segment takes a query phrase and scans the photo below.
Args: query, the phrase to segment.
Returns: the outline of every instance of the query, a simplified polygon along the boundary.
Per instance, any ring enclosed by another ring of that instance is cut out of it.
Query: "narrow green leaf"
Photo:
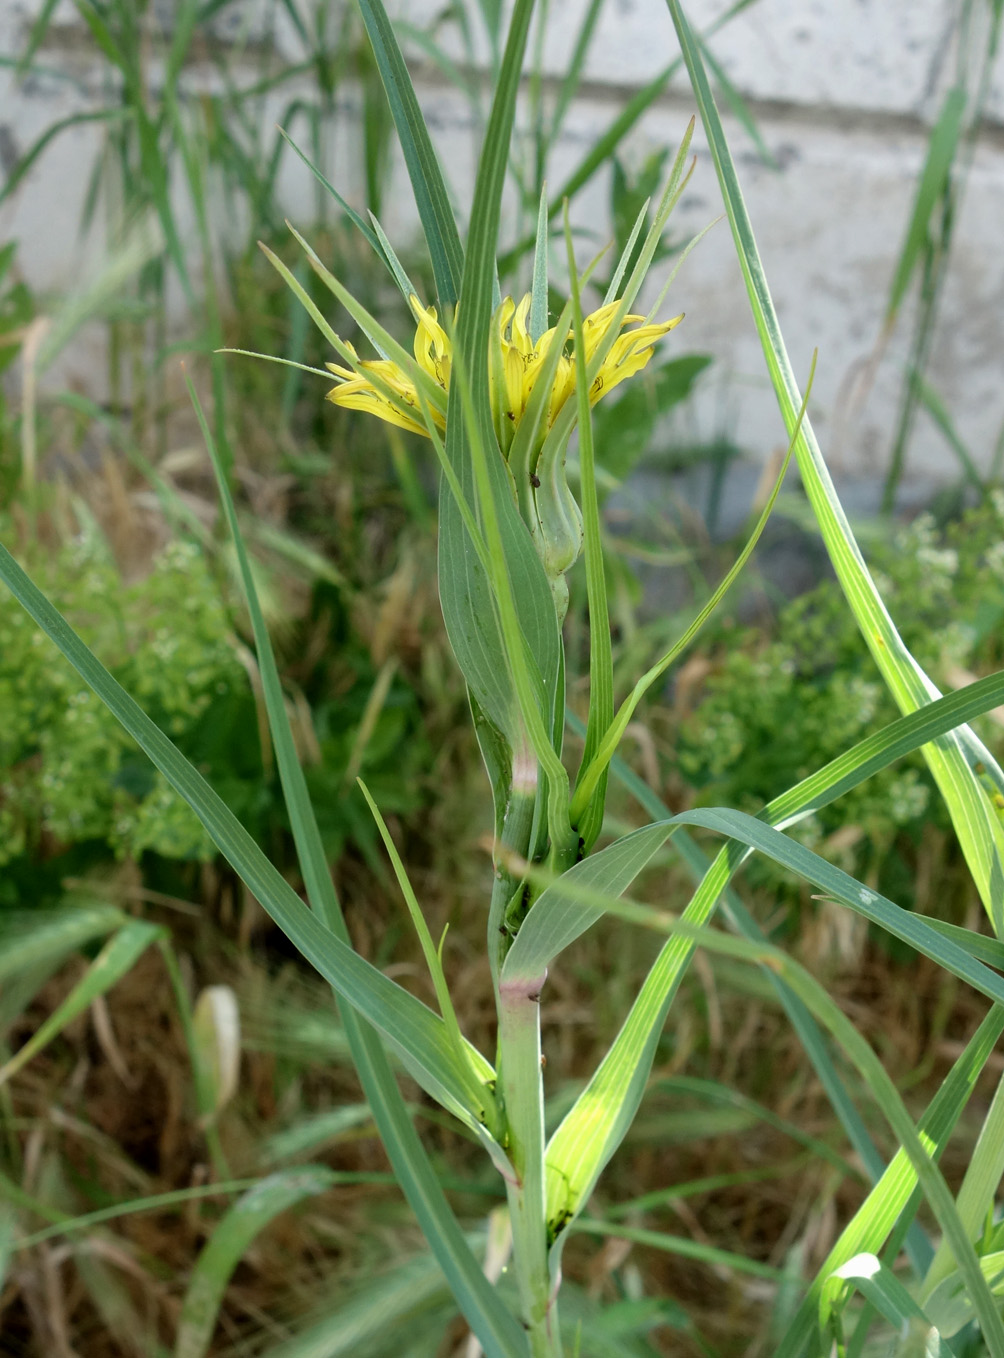
[[[438,1299],[448,1303],[449,1296],[440,1270],[431,1256],[422,1255],[399,1263],[372,1278],[358,1291],[341,1298],[331,1313],[312,1320],[291,1337],[265,1349],[261,1358],[356,1358],[357,1354],[400,1350],[402,1338],[407,1334],[409,1351],[416,1326]],[[376,1350],[372,1346],[382,1340],[382,1347]],[[439,1322],[444,1330],[448,1324],[447,1320]]]
[[[358,0],[358,4],[384,86],[406,163],[430,255],[440,306],[446,308],[456,303],[460,297],[464,258],[459,235],[440,166],[415,94],[408,70],[381,0]]]
[[[75,1018],[85,1011],[93,1001],[107,992],[130,970],[148,946],[165,932],[162,928],[140,920],[131,920],[123,925],[108,942],[67,996],[0,1070],[0,1084],[7,1081],[49,1043]]]
[[[643,1095],[661,1028],[693,954],[693,946],[680,933],[669,939],[650,970],[620,1032],[582,1094],[553,1135],[549,1148],[548,1213],[552,1222],[579,1208],[627,1131]],[[772,824],[792,824],[811,809],[824,805],[911,749],[984,710],[996,705],[1004,680],[1003,673],[949,696],[891,724],[776,799],[760,815]],[[682,918],[687,927],[705,926],[746,853],[730,842],[707,869]],[[856,1145],[874,1175],[882,1168],[861,1121],[845,1095],[813,1026],[803,1023],[800,1028],[823,1071],[830,1073],[828,1088]],[[729,908],[746,937],[757,937],[758,931],[737,899]],[[552,928],[545,916],[534,922],[534,906],[519,933],[532,926],[525,948],[531,948],[535,931]],[[796,1019],[801,1013],[797,997],[781,992],[791,1011]],[[547,887],[556,903],[562,895],[561,878]],[[567,925],[557,922],[554,929],[574,927],[574,918]],[[603,901],[594,897],[590,905],[602,909]]]
[[[506,733],[515,761],[525,762],[532,752],[548,780],[547,810],[552,842],[552,852],[566,848],[572,837],[568,822],[569,782],[567,773],[553,744],[553,717],[557,695],[546,690],[520,625],[516,598],[506,566],[506,545],[502,529],[503,517],[492,486],[492,467],[497,465],[497,445],[484,446],[464,368],[455,355],[453,387],[460,390],[478,500],[489,558],[487,575],[495,611],[493,619],[502,648],[503,670],[515,702],[514,723]],[[515,507],[509,497],[503,503],[510,511]],[[551,617],[556,626],[556,615],[552,604]]]
[[[982,497],[984,490],[984,484],[970,452],[957,429],[942,398],[932,386],[918,373],[916,379],[918,397],[958,459],[963,476]]]
[[[464,1314],[490,1358],[508,1358],[525,1353],[525,1341],[515,1320],[486,1280],[463,1235],[411,1121],[377,1033],[346,1006],[341,1018],[366,1097],[399,1183]],[[342,943],[348,944],[348,937],[293,741],[271,645],[258,602],[226,483],[214,456],[214,466],[241,561],[279,769],[308,894],[313,907]],[[486,1128],[476,1127],[491,1154],[497,1149]],[[206,439],[210,454],[214,455],[212,439]]]
[[[644,226],[651,203],[651,199],[646,199],[639,210],[618,261],[612,274],[603,301],[603,306],[608,305],[617,299],[619,289],[633,255],[638,238]]]
[[[318,1154],[348,1133],[357,1133],[359,1129],[373,1126],[373,1117],[367,1103],[343,1105],[306,1116],[289,1125],[267,1135],[259,1142],[257,1150],[261,1163],[267,1166],[276,1166],[300,1156]]]
[[[715,808],[682,813],[673,818],[673,823],[697,826],[718,831],[755,849],[819,887],[824,892],[900,939],[999,1004],[1004,1005],[1004,979],[973,958],[953,941],[936,930],[922,917],[902,908],[868,888],[806,847],[756,818],[739,811]]]
[[[578,1219],[572,1228],[575,1232],[616,1239],[622,1239],[650,1248],[702,1262],[715,1269],[724,1269],[778,1282],[783,1276],[780,1270],[743,1255],[713,1247],[700,1241],[649,1229],[631,1227],[600,1220],[582,1217]]]
[[[484,1058],[414,997],[363,963],[380,982],[374,984],[386,994],[384,1019],[375,1024],[394,1045],[425,1088],[478,1132],[485,1120],[484,1112],[492,1102],[484,1086],[494,1073]],[[332,916],[339,914],[312,809],[288,723],[278,675],[229,488],[196,393],[189,380],[189,391],[213,465],[221,498],[237,554],[256,639],[273,736],[289,798],[294,835],[302,854],[308,888],[330,930]],[[328,941],[358,963],[363,960],[334,932]],[[469,1055],[465,1061],[453,1052],[452,1038],[457,1037]],[[371,994],[362,1014],[373,1022],[375,994]],[[403,1025],[408,1025],[407,1044],[401,1043]],[[404,1015],[411,1008],[411,1020]]]
[[[253,1187],[230,1208],[214,1229],[194,1266],[182,1305],[174,1350],[174,1358],[203,1358],[209,1348],[216,1325],[220,1305],[231,1276],[252,1242],[278,1215],[305,1199],[328,1191],[333,1185],[333,1172],[319,1165],[278,1171]]]
[[[377,217],[371,211],[370,216],[373,228],[392,275],[406,301],[418,295],[417,290],[404,269],[389,239],[383,229]]]
[[[77,113],[58,120],[50,125],[21,156],[6,177],[0,192],[0,206],[14,193],[48,145],[62,132],[74,126],[92,122],[104,122],[113,123],[126,121],[132,116],[130,110],[118,109],[102,109],[94,111]]]
[[[587,729],[581,767],[588,768],[605,733],[613,720],[613,661],[606,588],[606,577],[596,477],[592,422],[581,301],[571,233],[566,204],[564,227],[571,291],[576,369],[576,394],[578,409],[580,488],[589,626],[589,707]],[[590,851],[602,828],[607,774],[604,770],[576,823],[584,853]]]
[[[361,963],[361,993],[375,986],[372,1009],[407,1039],[415,1015],[385,1013],[379,994],[395,1000],[398,988],[367,966],[344,942],[345,932],[328,871],[294,751],[289,783],[295,797],[301,791],[306,805],[300,814],[290,807],[294,833],[305,829],[304,875],[328,923],[316,921],[217,796],[93,656],[1,545],[0,578],[201,818],[218,847],[296,945],[336,989],[335,975],[346,976],[335,958],[341,958],[350,970]],[[513,1358],[527,1351],[517,1323],[485,1279],[460,1230],[410,1120],[377,1036],[346,1009],[343,1021],[371,1109],[400,1184],[466,1316],[490,1358]],[[258,655],[263,667],[272,653],[268,647]],[[276,722],[273,738],[284,728]]]
[[[280,126],[279,134],[334,200],[342,211],[370,244],[375,253],[387,267],[406,300],[415,290],[393,252],[388,253],[389,242],[375,221],[373,227],[347,202],[334,186]]]
[[[776,159],[764,140],[748,105],[721,65],[714,57],[707,43],[699,38],[703,58],[722,94],[736,118],[754,144],[763,163],[770,168],[776,170],[780,168]]]
[[[984,1119],[956,1199],[960,1217],[971,1239],[976,1240],[994,1214],[996,1198],[1004,1173],[1004,1077],[998,1083],[991,1105]],[[930,1299],[934,1289],[948,1277],[953,1267],[952,1255],[946,1243],[942,1240],[924,1280],[923,1297]]]
[[[531,292],[531,303],[529,321],[530,337],[535,345],[548,329],[548,219],[545,184],[542,188],[538,213],[537,230],[534,252]]]
[[[13,1211],[5,1205],[0,1211],[0,1289],[5,1285],[16,1237],[16,1220]]]
[[[716,608],[746,564],[762,534],[781,489],[804,416],[815,370],[816,356],[814,352],[806,391],[793,434],[778,476],[751,535],[731,568],[692,623],[662,657],[639,679],[613,719],[596,736],[597,751],[587,765],[583,756],[583,768],[572,803],[573,823],[581,815],[594,796],[620,743],[640,700],[651,686],[686,648]]]
[[[428,968],[442,1016],[459,1063],[463,1063],[467,1060],[464,1042],[442,966],[442,962],[403,863],[381,813],[362,779],[356,779],[374,818],[403,895]]]
[[[562,127],[568,108],[578,88],[585,62],[601,9],[602,0],[591,0],[580,25],[572,55],[562,79],[552,113],[547,135],[547,148],[553,147]]]
[[[950,939],[975,959],[999,971],[1004,971],[1004,943],[997,939],[933,917],[927,916],[927,921],[937,932]]]
[[[561,212],[564,201],[573,199],[575,195],[613,154],[631,130],[664,91],[672,77],[680,69],[681,61],[677,58],[628,99],[621,111],[603,134],[594,141],[578,165],[563,182],[551,201],[550,215],[554,216]]]
[[[44,40],[53,14],[59,0],[44,0],[32,26],[26,46],[18,61],[16,72],[18,78],[22,78],[27,72],[34,57]]]
[[[55,910],[24,912],[3,912],[0,916],[0,982],[6,981],[38,965],[59,964],[74,951],[96,938],[106,935],[126,922],[126,916],[116,907],[89,903]]]
[[[844,1176],[851,1178],[862,1178],[860,1168],[838,1153],[825,1141],[806,1132],[796,1124],[736,1090],[712,1080],[685,1076],[668,1076],[654,1078],[650,1086],[651,1092],[674,1098],[681,1094],[688,1094],[706,1101],[743,1112],[777,1130],[812,1152],[814,1156],[831,1164]]]
[[[564,700],[557,690],[562,657],[555,608],[544,570],[512,494],[509,474],[498,449],[492,423],[488,389],[488,340],[500,205],[521,68],[533,0],[519,0],[514,11],[477,174],[454,345],[455,370],[466,374],[466,383],[452,380],[447,413],[446,453],[465,501],[497,516],[505,574],[527,651],[533,687],[540,687],[543,723],[549,731]],[[494,587],[475,550],[456,497],[444,488],[440,498],[439,559],[440,595],[447,632],[462,672],[482,713],[512,749],[524,748],[526,739],[505,642],[501,634]],[[476,473],[464,402],[469,395],[491,498],[491,510],[486,510],[483,496],[476,491]]]
[[[873,1254],[864,1253],[856,1256],[834,1272],[823,1288],[820,1299],[820,1322],[825,1331],[833,1328],[838,1344],[842,1344],[843,1338],[839,1315],[850,1296],[850,1283],[894,1327],[901,1345],[908,1345],[912,1333],[916,1342],[923,1342],[925,1358],[952,1358],[952,1351],[899,1279]]]
[[[693,171],[693,164],[685,171],[695,123],[692,118],[682,139],[652,223],[626,283],[617,309],[613,314],[603,337],[593,350],[587,368],[587,377],[590,388],[618,337],[621,325],[643,286],[671,214],[679,200]],[[540,455],[542,461],[546,461],[549,448],[556,444],[560,449],[566,443],[577,416],[577,406],[567,400],[555,420]]]
[[[851,1143],[872,1179],[876,1180],[885,1169],[885,1165],[847,1092],[830,1056],[822,1034],[809,1012],[774,973],[768,969],[766,974],[789,1018],[803,1048],[816,1070],[822,1085]],[[670,819],[671,809],[618,756],[611,761],[611,773],[654,820]],[[734,890],[726,884],[722,891],[723,909],[732,927],[751,942],[764,943],[767,939]],[[672,843],[697,883],[701,882],[712,868],[712,862],[685,829],[680,828]],[[567,719],[579,735],[584,735],[584,726],[570,713]],[[932,1253],[928,1245],[923,1266],[925,1269]]]
[[[960,1331],[977,1319],[976,1308],[967,1283],[959,1269],[944,1279],[934,1290],[927,1295],[924,1303],[925,1311],[932,1319],[941,1333],[947,1338],[953,1338]],[[998,1250],[980,1255],[979,1262],[981,1272],[993,1296],[998,1299],[998,1306],[1004,1293],[1004,1252]]]
[[[423,1070],[435,1097],[444,1097],[453,1112],[466,1108],[471,1094],[485,1116],[491,1101],[484,1088],[477,1094],[457,1072],[442,1021],[420,1002],[365,961],[312,914],[211,788],[88,650],[4,548],[0,546],[0,578],[134,738],[181,796],[191,805],[216,844],[266,910],[323,977],[380,1029],[416,1070]],[[471,1048],[472,1060],[480,1062],[484,1081],[491,1079],[491,1066]]]
[[[951,1192],[937,1165],[938,1148],[929,1136],[916,1130],[897,1088],[868,1043],[830,995],[810,973],[781,950],[768,945],[757,945],[640,905],[629,906],[617,904],[617,913],[659,929],[683,933],[695,944],[716,953],[776,969],[815,1016],[827,1028],[856,1067],[912,1167],[927,1200],[950,1243],[965,1288],[992,1358],[1004,1353],[1004,1324],[989,1284],[1004,1276],[995,1263],[991,1279],[985,1276],[960,1217]],[[559,1216],[549,1218],[558,1238],[557,1249],[574,1204],[568,1194]]]
[[[290,231],[306,252],[311,266],[332,293],[343,305],[381,354],[399,365],[413,381],[418,392],[432,405],[441,411],[444,407],[444,396],[441,388],[417,362],[412,353],[403,348],[327,269],[302,235],[290,225]],[[324,319],[290,272],[266,246],[262,245],[262,250],[279,273],[298,296],[325,336],[340,353],[345,361],[354,366],[351,354]],[[373,379],[372,370],[368,375]]]
[[[891,286],[886,309],[886,324],[894,322],[919,260],[927,246],[932,216],[942,195],[955,158],[967,101],[965,89],[954,85],[946,94],[938,119],[931,133],[924,165],[917,186],[915,200]]]
[[[573,866],[543,891],[534,903],[511,946],[502,969],[501,979],[510,986],[525,986],[543,977],[554,958],[592,925],[604,912],[603,900],[623,894],[671,834],[664,821],[635,831]],[[586,905],[585,898],[599,903]]]
[[[937,689],[902,641],[868,571],[838,499],[809,421],[806,417],[796,440],[796,453],[803,482],[836,573],[865,640],[900,710],[908,712],[940,696]],[[678,0],[667,0],[704,124],[764,355],[787,429],[794,434],[801,400],[783,341],[748,214],[696,40]],[[999,788],[1004,788],[1004,774],[972,732],[960,730],[924,747],[924,755],[948,808],[957,836],[996,934],[1004,935],[1004,828],[999,813],[972,767],[980,763]]]

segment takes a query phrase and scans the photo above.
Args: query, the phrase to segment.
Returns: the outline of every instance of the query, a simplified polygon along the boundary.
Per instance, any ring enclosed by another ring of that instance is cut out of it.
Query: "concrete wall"
[[[892,435],[911,318],[908,314],[874,363],[884,309],[930,128],[958,68],[958,0],[758,0],[712,38],[713,51],[748,104],[779,169],[766,168],[735,118],[725,118],[795,371],[806,374],[813,346],[821,351],[811,410],[825,451],[835,466],[867,476],[882,470]],[[993,74],[988,119],[974,152],[930,373],[977,461],[987,466],[1004,413],[1004,61],[1000,57]],[[725,223],[720,223],[689,257],[674,288],[672,305],[688,316],[673,338],[675,348],[710,350],[718,359],[696,409],[699,434],[729,433],[755,457],[764,458],[783,438]],[[659,72],[677,52],[665,0],[606,0],[584,79],[555,156],[550,182],[556,185],[639,86]],[[22,270],[39,289],[71,287],[82,275],[76,220],[101,127],[86,123],[62,135],[0,216],[0,236],[19,238]],[[38,60],[72,77],[35,76],[17,86],[8,70],[0,71],[0,158],[5,168],[53,119],[97,106],[102,94],[101,66],[64,0],[51,41]],[[415,78],[459,203],[468,202],[476,143],[468,102],[418,55]],[[677,79],[643,119],[624,154],[637,163],[654,147],[677,143],[694,108],[685,80]],[[907,487],[922,495],[932,481],[954,476],[958,463],[923,415],[911,447]],[[698,168],[677,213],[676,233],[695,233],[720,211],[716,179],[698,130]],[[552,0],[544,68],[557,81],[564,69],[587,0]],[[295,57],[298,40],[288,25],[266,28],[267,0],[229,9],[229,25],[220,36],[267,37],[287,57]],[[351,148],[359,102],[349,93],[342,99],[333,170],[350,195],[359,189],[359,166]],[[4,0],[0,7],[0,52],[18,52],[38,0]],[[602,180],[584,192],[576,207],[577,222],[602,240],[608,217],[608,183]],[[415,226],[410,194],[398,165],[384,225],[401,239]],[[310,183],[291,163],[281,185],[288,210],[306,220]],[[390,7],[416,23],[432,22],[443,6],[436,0],[399,0]],[[690,0],[691,22],[706,26],[726,9],[725,0]],[[987,3],[980,0],[968,46],[978,53]],[[70,362],[70,375],[87,381],[87,354]],[[460,41],[444,27],[438,38],[461,59]],[[206,73],[190,72],[193,89]]]

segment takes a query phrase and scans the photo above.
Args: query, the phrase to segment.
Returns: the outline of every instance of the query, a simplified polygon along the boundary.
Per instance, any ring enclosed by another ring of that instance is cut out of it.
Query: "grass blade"
[[[923,1131],[918,1132],[893,1081],[866,1040],[817,980],[783,951],[768,945],[759,947],[681,918],[668,920],[665,914],[644,906],[614,903],[618,914],[659,929],[685,933],[692,943],[719,954],[774,968],[831,1034],[857,1069],[896,1138],[950,1244],[968,1300],[983,1331],[983,1339],[992,1358],[1004,1356],[1004,1321],[958,1212],[951,1191],[936,1164],[938,1149]],[[551,1219],[552,1229],[558,1233],[558,1249],[568,1219],[564,1212]],[[595,1117],[595,1110],[587,1110],[587,1122]],[[996,1007],[993,1018],[1002,1012]]]
[[[86,1010],[94,1000],[106,993],[130,970],[149,945],[166,933],[162,928],[141,920],[132,920],[122,926],[106,944],[68,995],[0,1070],[0,1084],[5,1083],[63,1030],[75,1018]]]
[[[452,380],[447,411],[446,454],[456,475],[462,499],[496,518],[502,559],[494,569],[504,571],[527,653],[526,665],[532,684],[541,694],[543,725],[548,733],[554,729],[555,713],[563,709],[563,695],[558,692],[561,669],[561,650],[554,605],[543,567],[513,497],[507,469],[497,449],[488,395],[488,345],[499,216],[521,68],[533,6],[532,0],[518,0],[512,20],[477,174],[454,344],[455,372],[466,380]],[[500,631],[495,588],[474,547],[456,497],[444,487],[440,502],[439,563],[440,596],[448,634],[461,669],[482,714],[504,738],[510,750],[525,749],[526,738],[505,642]],[[469,398],[488,490],[478,492],[475,452],[463,403]],[[513,663],[523,665],[522,645]]]
[[[614,716],[613,662],[599,504],[596,482],[595,456],[580,292],[566,202],[564,226],[571,290],[578,413],[580,475],[580,504],[582,515],[589,626],[589,708],[586,738],[580,767],[588,768]],[[584,852],[589,853],[602,827],[607,774],[604,769],[576,823]]]
[[[820,1293],[830,1275],[861,1251],[879,1252],[902,1214],[917,1207],[915,1170],[904,1149],[899,1150],[870,1194],[843,1231],[816,1276],[778,1348],[776,1358],[794,1358],[804,1352],[805,1346],[817,1325]],[[940,1156],[975,1087],[978,1078],[1004,1030],[1004,1011],[997,1005],[988,1014],[949,1073],[918,1123],[918,1131],[933,1158]]]
[[[182,1305],[174,1350],[174,1358],[204,1358],[212,1340],[220,1305],[231,1276],[250,1245],[275,1217],[306,1198],[328,1191],[332,1186],[332,1172],[324,1167],[307,1166],[277,1172],[258,1183],[230,1208],[214,1229],[194,1266]]]
[[[452,1057],[441,1044],[445,1035],[438,1017],[371,966],[315,918],[211,788],[96,659],[1,545],[0,578],[198,815],[217,846],[271,916],[319,973],[368,1018],[413,1063],[412,1070],[425,1069],[439,1093],[466,1103],[469,1092],[461,1094]],[[486,1350],[502,1358],[525,1352],[518,1325],[485,1281],[458,1228],[447,1225],[449,1210],[430,1167],[411,1149],[400,1158],[402,1184],[433,1246],[443,1245],[437,1255]],[[376,1088],[374,1118],[387,1117],[389,1153],[394,1157],[409,1123],[405,1113],[401,1117],[387,1089]],[[491,1101],[485,1090],[483,1116],[491,1117]],[[484,1060],[471,1048],[472,1060]]]
[[[918,262],[927,248],[932,215],[941,200],[954,162],[961,133],[967,100],[965,89],[955,85],[946,95],[940,114],[931,134],[925,161],[917,186],[916,196],[890,289],[886,310],[886,326],[894,323]]]
[[[94,939],[109,933],[126,922],[126,916],[114,906],[87,904],[51,911],[41,911],[24,914],[5,911],[0,928],[0,983],[40,965],[57,966],[71,953]]]
[[[604,1167],[626,1134],[643,1095],[661,1028],[693,954],[693,946],[679,930],[661,950],[614,1042],[577,1101],[553,1135],[548,1150],[548,1213],[552,1222],[574,1214],[584,1202]],[[975,714],[975,708],[953,705],[958,693],[903,718],[854,748],[771,803],[757,823],[791,824],[810,808],[824,805],[904,752],[904,740],[913,748]],[[732,876],[744,860],[744,851],[732,842],[719,853],[702,878],[681,920],[690,929],[705,926]],[[844,1119],[873,1174],[881,1168],[868,1136],[834,1073],[828,1088],[843,1111]],[[1004,681],[1004,673],[984,684],[974,702],[992,707]],[[801,1031],[808,1036],[824,1069],[830,1065],[812,1027],[804,1026]],[[732,912],[747,937],[756,930],[737,901]],[[532,909],[520,932],[534,924]],[[562,893],[559,882],[551,886],[555,899]],[[590,903],[603,909],[602,900]]]
[[[799,469],[837,577],[880,672],[902,712],[910,711],[938,697],[938,690],[904,644],[869,573],[832,484],[808,418],[804,419],[795,442]],[[781,334],[735,168],[709,86],[700,51],[679,0],[667,0],[702,118],[719,181],[762,348],[787,429],[794,435],[801,400]],[[997,809],[971,766],[981,762],[999,787],[1004,787],[1004,774],[971,732],[955,732],[924,748],[924,755],[949,810],[957,836],[996,934],[1004,934],[1004,827]]]
[[[350,1049],[376,1124],[399,1183],[464,1314],[491,1358],[508,1358],[525,1352],[525,1342],[516,1322],[488,1284],[449,1205],[406,1108],[378,1034],[346,1004],[340,1013]],[[242,541],[228,486],[203,418],[202,424],[240,564],[258,655],[274,748],[301,867],[312,908],[345,946],[349,940],[290,727],[275,659]]]
[[[844,1342],[840,1314],[850,1297],[850,1283],[892,1325],[901,1339],[916,1331],[923,1333],[925,1358],[952,1358],[952,1351],[899,1279],[873,1254],[864,1253],[858,1255],[833,1273],[824,1288],[820,1301],[821,1327],[832,1328],[836,1344],[842,1348]]]
[[[456,303],[460,296],[464,262],[462,246],[440,166],[416,97],[408,70],[385,9],[380,0],[358,0],[359,9],[370,40],[404,155],[430,256],[440,305],[446,308]]]

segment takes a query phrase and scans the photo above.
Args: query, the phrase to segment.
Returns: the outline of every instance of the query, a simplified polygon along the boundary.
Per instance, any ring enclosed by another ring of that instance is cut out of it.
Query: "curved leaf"
[[[494,1102],[484,1085],[493,1077],[490,1065],[473,1047],[469,1048],[471,1067],[458,1069],[442,1020],[413,996],[374,968],[314,916],[204,779],[99,662],[9,554],[0,545],[0,578],[128,731],[197,814],[216,845],[279,926],[320,974],[409,1060],[411,1070],[423,1072],[433,1097],[446,1100],[451,1111],[466,1110],[465,1119],[479,1123],[490,1118]],[[481,1070],[483,1084],[472,1076],[473,1067]]]
[[[820,451],[810,420],[805,418],[796,438],[796,454],[802,479],[839,582],[880,673],[902,712],[912,711],[938,698],[940,693],[903,642],[862,557]],[[734,164],[710,87],[700,49],[679,0],[667,0],[708,140],[768,371],[788,433],[795,433],[801,399],[786,350]],[[958,839],[996,934],[1004,937],[1004,820],[978,776],[982,770],[1004,794],[1004,773],[973,732],[968,729],[951,733],[924,747],[924,756],[948,808]]]
[[[333,1171],[321,1166],[308,1166],[296,1169],[279,1171],[265,1178],[246,1193],[230,1208],[217,1225],[195,1264],[182,1306],[173,1358],[203,1358],[211,1342],[221,1302],[232,1274],[254,1239],[279,1214],[304,1199],[328,1191],[335,1181]]]
[[[460,296],[464,259],[459,235],[440,166],[416,97],[408,70],[385,9],[380,0],[358,0],[359,9],[371,44],[401,145],[429,250],[440,304],[445,308],[454,305]],[[506,138],[506,152],[510,141]]]
[[[106,993],[129,971],[150,944],[167,933],[162,927],[140,920],[130,920],[122,926],[106,944],[67,996],[0,1070],[0,1085],[8,1080],[50,1042],[75,1018],[86,1010],[94,1000]]]

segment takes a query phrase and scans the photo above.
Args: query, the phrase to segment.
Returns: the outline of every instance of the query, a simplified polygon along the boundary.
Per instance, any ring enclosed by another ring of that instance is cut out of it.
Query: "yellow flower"
[[[496,390],[497,380],[491,375],[491,397],[499,428],[508,429],[507,445],[522,419],[544,363],[554,343],[562,346],[548,403],[545,436],[575,389],[575,354],[563,352],[572,336],[571,329],[559,336],[555,326],[533,342],[527,325],[531,301],[529,293],[517,304],[506,297],[493,318],[501,351],[501,391]],[[327,395],[335,405],[366,411],[394,425],[428,436],[415,383],[403,368],[390,360],[358,360],[354,349],[348,345],[355,368],[326,364],[341,381]],[[617,385],[646,366],[653,353],[655,343],[682,320],[682,315],[662,323],[643,325],[625,332],[623,327],[644,321],[645,317],[628,314],[620,321],[619,332],[590,388],[589,399],[593,405]],[[410,299],[417,325],[413,350],[418,366],[446,394],[449,389],[452,361],[451,340],[439,323],[435,307],[424,308],[414,296]],[[584,343],[587,364],[609,331],[619,304],[613,301],[584,318]],[[445,428],[443,412],[427,401],[428,410],[438,428]]]

